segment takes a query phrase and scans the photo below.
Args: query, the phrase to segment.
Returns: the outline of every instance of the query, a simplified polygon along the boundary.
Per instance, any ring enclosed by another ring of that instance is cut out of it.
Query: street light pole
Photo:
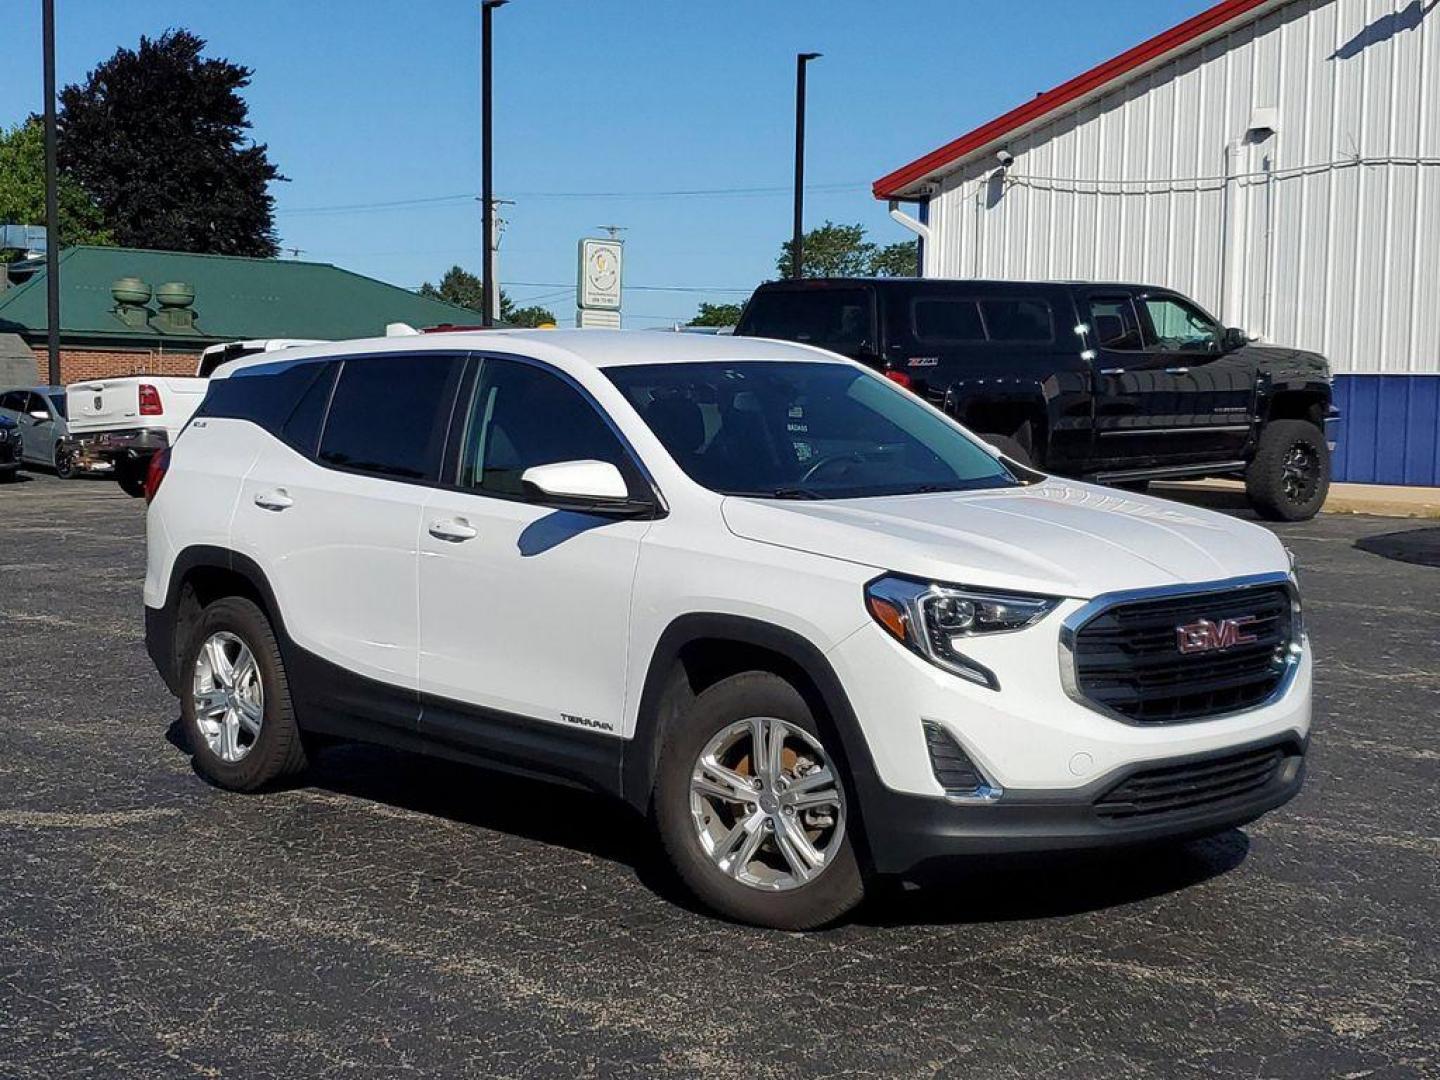
[[[796,64],[796,109],[795,132],[793,228],[791,256],[791,276],[796,279],[803,277],[803,202],[806,90],[806,66],[810,60],[819,58],[822,53],[797,53]]]
[[[494,224],[495,206],[492,171],[493,162],[492,143],[492,17],[494,9],[504,5],[508,0],[481,0],[482,88],[482,187],[484,266],[482,272],[482,326],[491,327],[495,325],[498,312],[498,287],[495,281],[495,239]]]
[[[43,0],[44,153],[46,233],[46,281],[48,380],[51,385],[60,385],[62,376],[59,349],[59,262],[61,235],[58,211],[57,124],[55,101],[55,49],[54,0]]]

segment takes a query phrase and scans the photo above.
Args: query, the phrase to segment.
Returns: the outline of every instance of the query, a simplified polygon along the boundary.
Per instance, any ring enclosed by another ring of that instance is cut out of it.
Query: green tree
[[[186,30],[170,30],[157,39],[142,37],[137,50],[122,48],[88,74],[84,83],[65,87],[60,93],[59,148],[61,166],[94,196],[117,243],[128,246],[196,252],[272,257],[278,252],[269,184],[284,179],[268,158],[266,145],[250,142],[248,107],[239,92],[251,82],[252,70],[223,59],[201,57],[206,41]]]
[[[916,241],[900,242],[882,248],[867,239],[864,225],[837,225],[827,220],[823,225],[804,234],[803,249],[803,271],[806,278],[883,276],[899,276],[914,274],[916,255]],[[782,278],[791,276],[793,261],[793,241],[784,241],[776,264],[777,270]]]
[[[744,305],[736,303],[714,304],[702,302],[696,315],[687,325],[703,327],[721,327],[734,326],[738,321]]]
[[[44,146],[43,122],[34,116],[8,130],[0,129],[0,223],[48,225],[45,215]],[[102,213],[95,201],[76,180],[62,172],[58,185],[58,205],[60,221],[60,242],[64,244],[113,244],[113,236],[104,225]],[[20,256],[20,252],[0,253],[0,262]]]
[[[420,294],[473,310],[479,313],[484,311],[482,278],[454,264],[442,277],[438,286],[426,281],[419,287]],[[541,306],[516,307],[502,288],[499,300],[501,322],[515,326],[533,327],[556,322],[555,314]]]
[[[917,269],[918,244],[916,240],[910,240],[893,243],[877,249],[872,257],[870,272],[872,276],[883,277],[892,277],[915,276]]]

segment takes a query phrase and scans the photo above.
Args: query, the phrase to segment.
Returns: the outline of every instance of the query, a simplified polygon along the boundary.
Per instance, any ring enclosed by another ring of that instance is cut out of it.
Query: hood
[[[1318,382],[1328,383],[1330,376],[1330,366],[1325,357],[1315,352],[1284,346],[1250,343],[1230,354],[1244,357],[1256,363],[1260,370],[1275,384]]]
[[[1288,570],[1288,560],[1280,541],[1266,529],[1226,516],[1165,500],[1052,478],[1028,487],[834,501],[798,502],[726,497],[721,510],[728,527],[738,537],[817,554],[889,571],[951,583],[1040,593],[1084,599],[1117,590],[1214,581],[1244,575]]]

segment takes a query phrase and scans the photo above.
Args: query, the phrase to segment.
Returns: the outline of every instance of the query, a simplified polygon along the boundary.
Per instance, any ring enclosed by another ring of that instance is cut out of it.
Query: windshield
[[[781,289],[760,291],[752,298],[737,329],[737,334],[807,343],[849,355],[871,347],[875,336],[872,329],[870,297],[867,290],[827,287],[818,289]]]
[[[62,418],[66,418],[67,414],[66,409],[66,399],[64,394],[50,394],[49,400],[56,415]]]
[[[850,498],[1009,486],[1017,482],[997,460],[912,395],[875,375],[848,365],[813,362],[753,361],[648,365],[610,369],[605,372],[629,400],[678,464],[697,482],[719,493],[777,498]]]

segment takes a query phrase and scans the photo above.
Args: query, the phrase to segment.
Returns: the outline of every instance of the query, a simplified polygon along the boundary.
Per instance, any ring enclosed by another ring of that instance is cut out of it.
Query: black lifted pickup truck
[[[761,284],[745,307],[735,334],[811,343],[868,364],[929,400],[1018,461],[1054,473],[1139,489],[1155,479],[1244,476],[1249,501],[1261,515],[1282,521],[1313,517],[1324,501],[1330,480],[1331,375],[1324,357],[1295,349],[1252,344],[1241,330],[1224,328],[1194,302],[1172,291],[1141,285],[888,278],[884,279],[812,279]]]

